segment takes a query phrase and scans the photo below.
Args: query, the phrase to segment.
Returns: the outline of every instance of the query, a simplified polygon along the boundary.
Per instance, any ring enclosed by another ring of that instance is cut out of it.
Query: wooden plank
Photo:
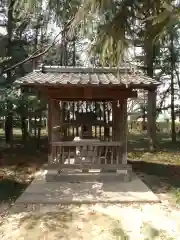
[[[109,147],[113,147],[113,146],[115,147],[122,146],[122,142],[118,141],[103,142],[99,142],[96,140],[92,141],[84,140],[82,141],[72,141],[56,142],[51,142],[51,145],[55,147],[66,146],[70,147],[79,146],[92,146],[107,147],[105,146]]]

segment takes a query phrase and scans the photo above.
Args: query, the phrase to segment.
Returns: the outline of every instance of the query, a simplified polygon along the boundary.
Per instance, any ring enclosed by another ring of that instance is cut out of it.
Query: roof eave
[[[80,87],[87,87],[104,88],[108,87],[109,88],[116,87],[124,89],[144,89],[146,90],[151,89],[155,89],[161,84],[127,84],[129,85],[121,84],[123,85],[119,84],[74,84],[70,83],[64,84],[58,84],[42,83],[44,84],[40,83],[36,82],[38,83],[20,83],[16,84],[19,85],[23,87],[50,87],[54,88],[67,87],[71,87],[75,88]]]

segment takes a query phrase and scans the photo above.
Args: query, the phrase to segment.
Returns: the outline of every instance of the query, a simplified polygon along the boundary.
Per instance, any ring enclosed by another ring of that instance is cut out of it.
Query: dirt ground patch
[[[24,212],[20,206],[16,206],[15,212],[11,211],[4,219],[0,226],[0,236],[2,240],[10,239],[17,240],[21,239],[36,240],[41,240],[69,239],[80,240],[78,239],[90,240],[95,239],[99,240],[108,239],[139,240],[152,239],[175,240],[180,238],[180,211],[170,209],[168,205],[157,204],[133,205],[109,205],[97,204],[95,205],[82,205],[78,206],[74,205],[64,206],[41,205],[41,206],[33,205],[25,207],[26,211]]]

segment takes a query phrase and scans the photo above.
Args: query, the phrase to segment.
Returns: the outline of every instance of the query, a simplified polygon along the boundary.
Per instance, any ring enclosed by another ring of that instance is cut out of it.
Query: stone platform
[[[134,202],[138,203],[152,203],[159,202],[159,199],[133,172],[132,177],[132,181],[128,182],[121,181],[116,179],[111,179],[111,181],[100,180],[96,176],[88,178],[87,175],[81,176],[81,178],[73,178],[73,176],[67,176],[63,179],[56,181],[47,182],[46,179],[49,173],[45,170],[41,170],[26,190],[22,194],[17,200],[16,203],[29,204],[58,204],[93,203],[130,203]]]

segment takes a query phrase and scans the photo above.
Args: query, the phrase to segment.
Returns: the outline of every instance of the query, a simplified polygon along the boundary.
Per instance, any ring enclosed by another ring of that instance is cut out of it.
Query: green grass
[[[169,235],[166,231],[162,230],[159,230],[153,227],[148,223],[144,223],[141,228],[141,231],[145,237],[145,239],[143,240],[161,240],[159,239],[168,240],[176,240],[170,236]]]
[[[173,193],[174,198],[177,198],[177,203],[179,203],[179,197],[178,193],[180,188],[180,142],[178,138],[176,143],[172,143],[170,138],[168,134],[158,134],[157,138],[159,149],[155,152],[149,152],[148,147],[148,141],[147,136],[139,133],[129,134],[128,141],[128,158],[133,167],[134,170],[151,189],[157,194],[162,193],[170,195]]]
[[[174,198],[175,202],[175,203],[179,205],[180,203],[180,188],[175,188],[173,187],[171,192]]]

